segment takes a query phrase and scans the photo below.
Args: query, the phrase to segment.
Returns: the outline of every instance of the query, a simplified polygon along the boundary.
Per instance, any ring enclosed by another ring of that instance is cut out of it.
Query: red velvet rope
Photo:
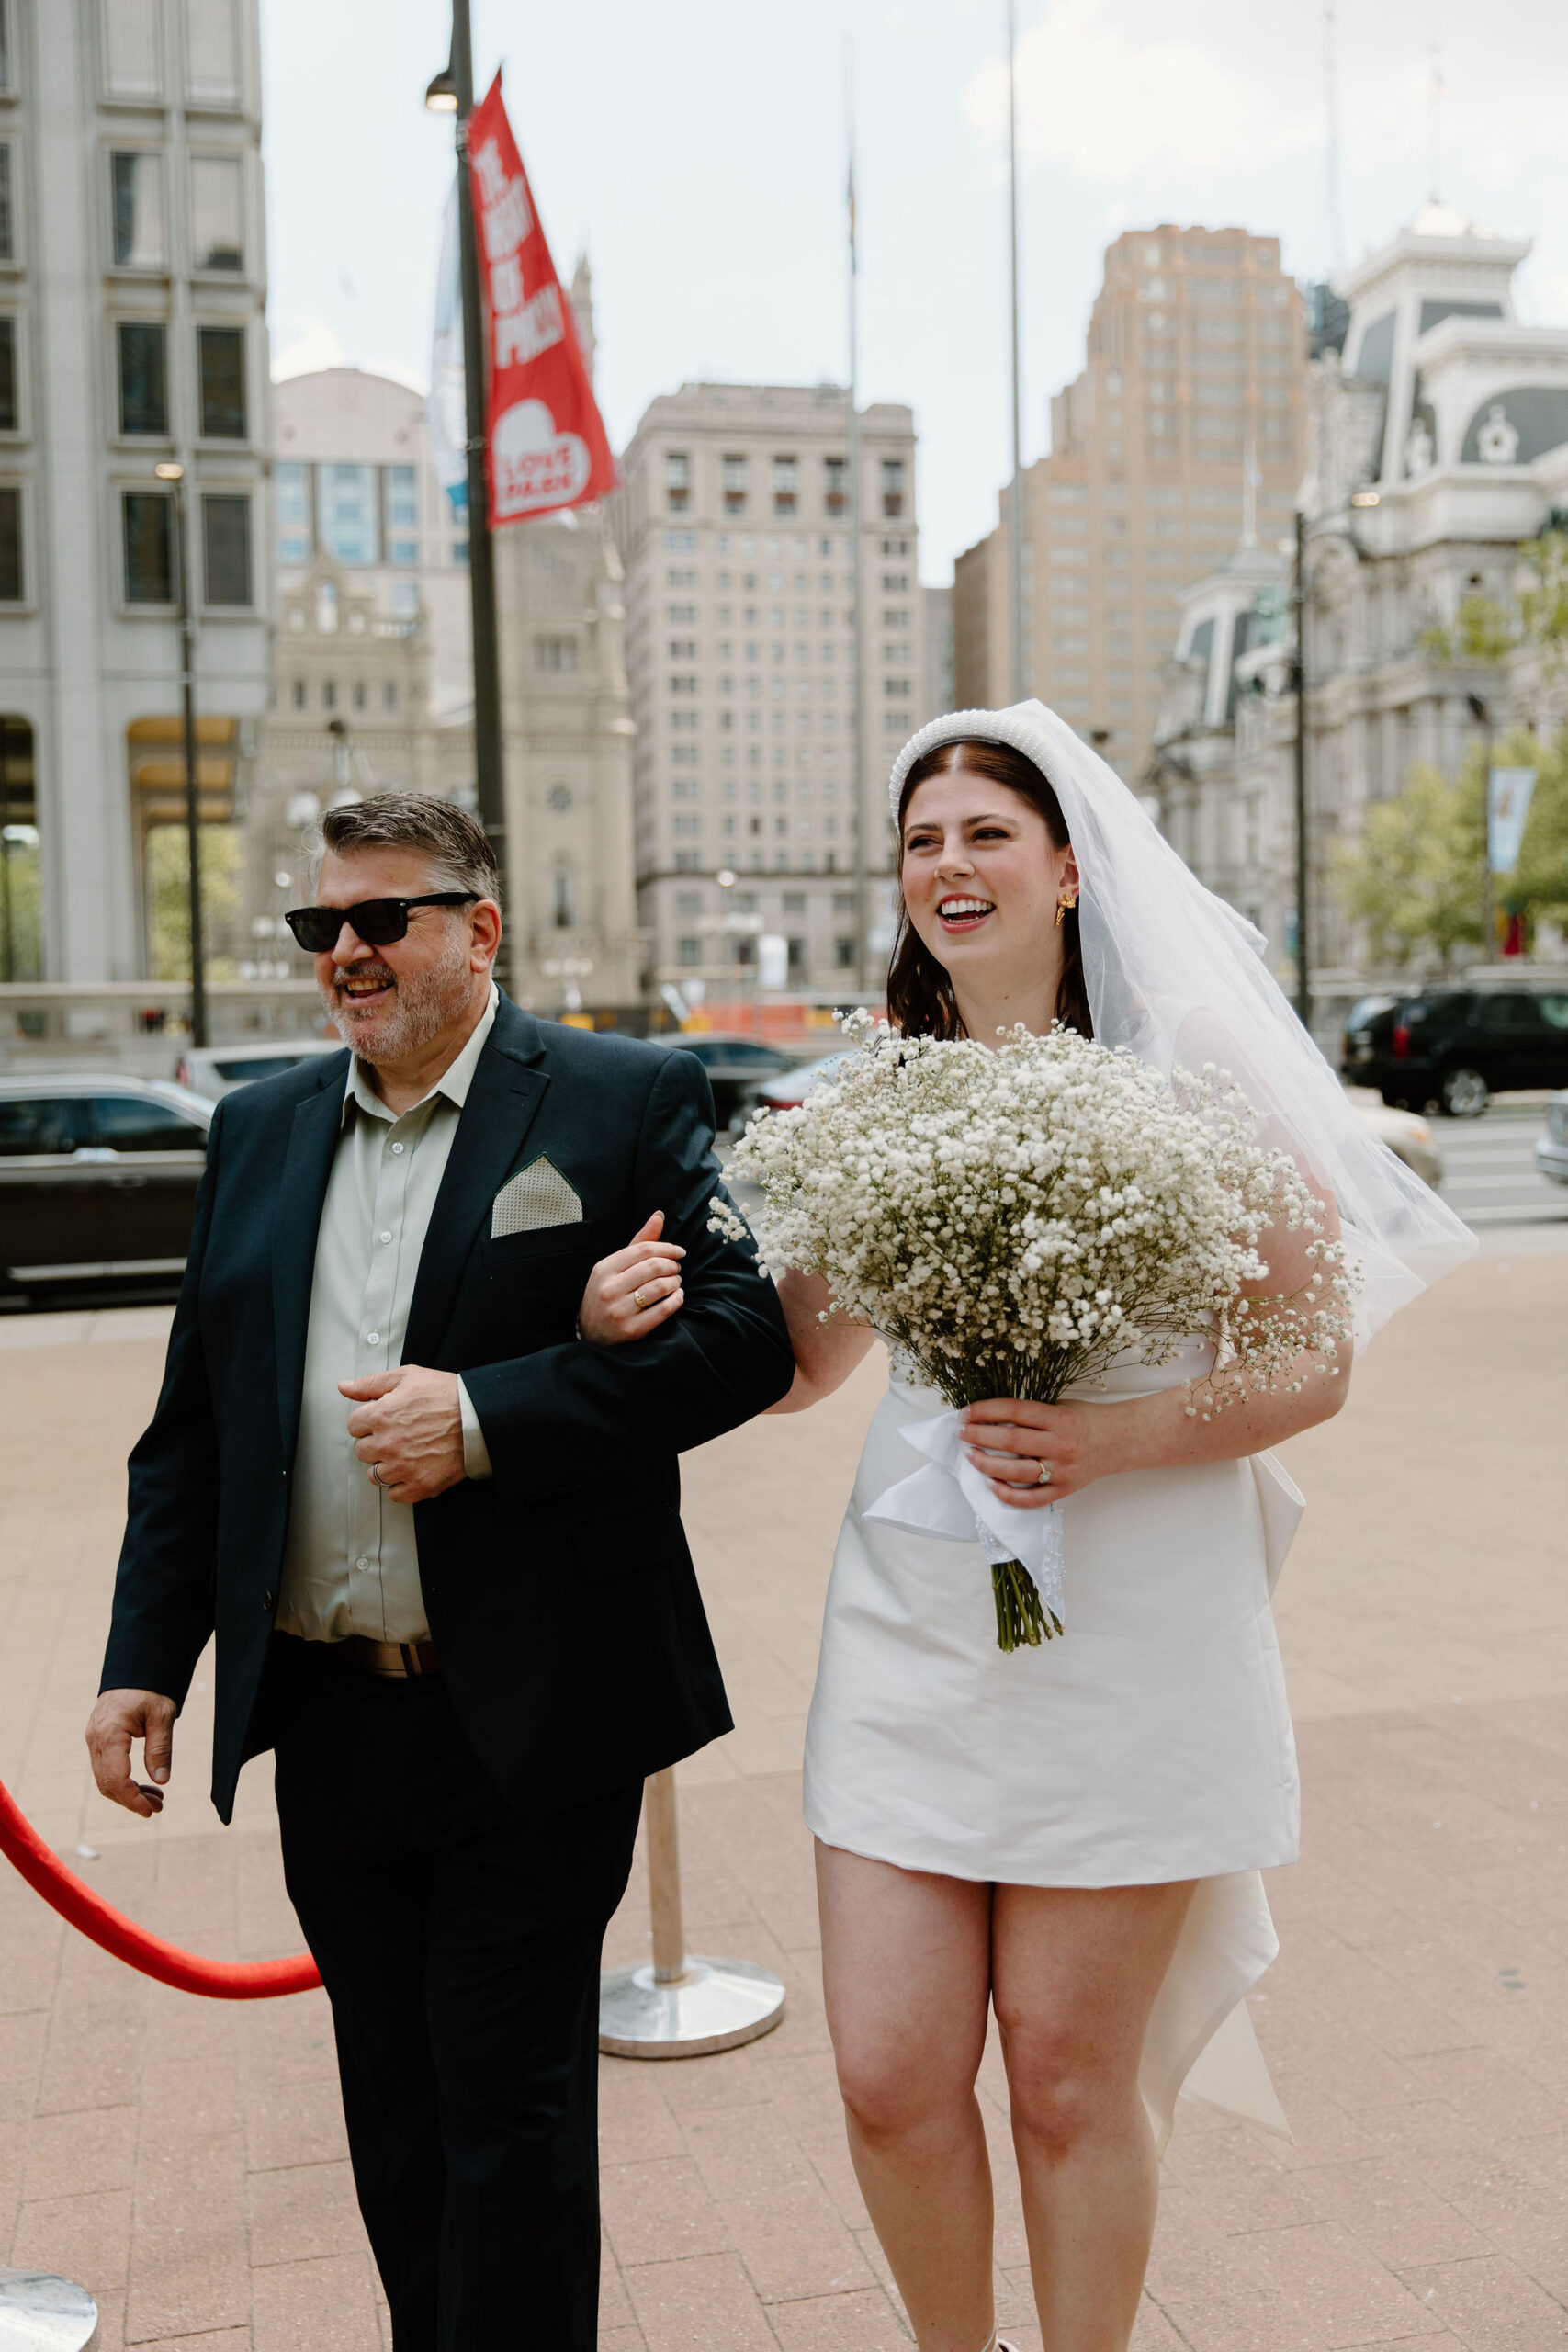
[[[43,1899],[81,1933],[119,1960],[145,1974],[182,1991],[222,1999],[254,1999],[299,1993],[320,1985],[320,1974],[309,1952],[279,1960],[243,1963],[209,1960],[184,1951],[150,1933],[88,1888],[43,1841],[0,1781],[0,1850]]]

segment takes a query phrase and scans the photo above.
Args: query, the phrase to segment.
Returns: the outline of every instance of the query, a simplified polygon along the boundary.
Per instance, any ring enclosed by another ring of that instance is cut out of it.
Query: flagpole
[[[846,41],[845,83],[848,159],[848,308],[849,390],[848,445],[850,484],[849,518],[852,558],[852,806],[857,988],[863,996],[870,989],[868,827],[865,803],[863,568],[861,424],[858,402],[858,256],[854,175],[855,152],[852,49]]]
[[[469,0],[454,0],[450,69],[457,96],[457,188],[467,435],[468,546],[474,694],[474,749],[479,815],[496,857],[504,897],[509,880],[496,595],[492,541],[490,529],[486,459],[485,354],[479,259],[467,148],[468,124],[474,104]],[[497,980],[504,985],[511,969],[509,942],[504,931],[495,967]]]
[[[1010,522],[1010,590],[1012,655],[1012,700],[1022,700],[1025,689],[1023,576],[1024,515],[1021,452],[1021,407],[1020,324],[1019,236],[1015,85],[1015,0],[1007,0],[1009,137],[1012,469]]]

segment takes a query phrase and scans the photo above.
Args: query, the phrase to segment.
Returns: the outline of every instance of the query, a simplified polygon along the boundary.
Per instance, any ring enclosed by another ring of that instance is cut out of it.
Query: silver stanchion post
[[[59,2277],[28,2270],[0,2269],[0,2352],[93,2352],[99,2343],[98,2312],[95,2299],[81,2286]]]
[[[682,1905],[674,1771],[671,1767],[650,1777],[644,1785],[653,1951],[652,1962],[605,1973],[601,1977],[599,2048],[609,2054],[651,2059],[713,2053],[740,2045],[773,2029],[784,2014],[785,1988],[777,1975],[751,1962],[686,1953]]]

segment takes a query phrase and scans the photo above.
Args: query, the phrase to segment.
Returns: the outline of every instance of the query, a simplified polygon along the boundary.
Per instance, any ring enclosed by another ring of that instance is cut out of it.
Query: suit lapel
[[[334,1080],[297,1107],[275,1205],[272,1233],[272,1271],[279,1419],[285,1460],[292,1459],[299,1421],[316,1247],[324,1198],[343,1120],[343,1072],[339,1068]]]
[[[530,1128],[549,1085],[548,1075],[537,1066],[543,1051],[526,1052],[526,1032],[535,1026],[503,1000],[494,1029],[476,1068],[431,1216],[415,1283],[402,1352],[403,1363],[431,1363],[445,1334],[465,1264],[495,1196],[519,1159]]]

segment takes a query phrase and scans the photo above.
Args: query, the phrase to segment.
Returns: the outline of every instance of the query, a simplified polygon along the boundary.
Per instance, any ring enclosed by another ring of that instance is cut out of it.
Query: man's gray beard
[[[468,963],[468,942],[463,931],[455,926],[449,951],[436,966],[418,974],[396,974],[396,1006],[390,1013],[380,1017],[374,1038],[362,1046],[349,1034],[344,1040],[370,1067],[416,1057],[461,1015],[474,979]],[[337,989],[324,987],[320,992],[329,1017],[336,1023],[344,1005]]]

